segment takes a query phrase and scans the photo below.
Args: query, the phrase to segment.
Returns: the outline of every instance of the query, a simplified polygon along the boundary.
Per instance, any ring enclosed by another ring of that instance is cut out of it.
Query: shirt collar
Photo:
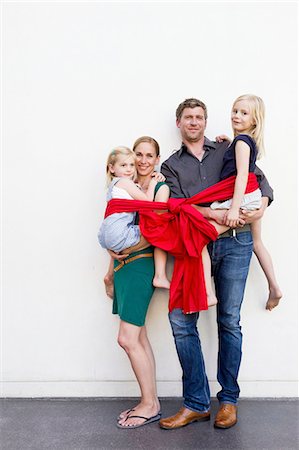
[[[211,141],[206,137],[204,137],[204,148],[205,150],[216,149],[216,143]],[[181,156],[183,152],[185,152],[187,151],[187,147],[183,142],[181,146],[181,147],[178,152],[178,156]]]

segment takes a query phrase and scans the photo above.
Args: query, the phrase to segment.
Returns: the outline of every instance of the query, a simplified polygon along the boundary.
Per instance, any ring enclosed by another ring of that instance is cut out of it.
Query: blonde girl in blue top
[[[223,203],[215,202],[210,207],[214,209],[227,209],[223,223],[228,226],[233,228],[239,225],[239,215],[240,209],[245,211],[258,209],[258,193],[244,195],[249,171],[254,171],[255,164],[255,160],[260,158],[264,152],[264,144],[263,142],[265,109],[263,100],[259,97],[247,94],[237,98],[234,103],[232,108],[231,117],[232,126],[234,134],[234,139],[228,148],[224,158],[224,162],[221,174],[221,180],[233,175],[237,176],[235,185],[233,198]],[[276,279],[271,257],[268,251],[264,245],[261,236],[261,219],[254,221],[251,225],[251,229],[254,245],[254,251],[264,272],[268,282],[269,288],[269,296],[266,305],[266,309],[270,311],[279,304],[282,293]],[[217,140],[230,139],[225,136],[218,136]]]

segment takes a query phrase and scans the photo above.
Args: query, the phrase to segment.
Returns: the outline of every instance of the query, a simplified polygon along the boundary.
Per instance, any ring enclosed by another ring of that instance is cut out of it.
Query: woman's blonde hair
[[[107,183],[108,185],[112,180],[114,176],[110,170],[110,166],[114,166],[114,165],[117,161],[118,157],[121,156],[133,157],[135,163],[136,159],[136,156],[134,152],[130,149],[128,147],[122,146],[118,146],[112,150],[108,156],[106,165],[106,169]],[[134,178],[134,180],[136,176],[136,172]]]
[[[263,100],[259,97],[255,95],[250,94],[246,94],[240,96],[234,101],[233,106],[239,101],[246,100],[249,104],[250,110],[253,116],[254,123],[252,127],[249,131],[249,135],[255,140],[257,147],[258,152],[257,159],[259,159],[263,156],[265,152],[264,145],[264,130],[265,112],[265,108]]]

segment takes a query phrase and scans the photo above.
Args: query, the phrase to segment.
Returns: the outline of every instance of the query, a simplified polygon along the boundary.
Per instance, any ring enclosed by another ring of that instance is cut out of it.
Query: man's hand
[[[217,222],[218,224],[223,225],[224,223],[224,218],[225,210],[213,210],[209,207],[205,207],[193,204],[192,206],[200,212],[205,218],[209,220],[213,220]]]
[[[205,218],[209,220],[213,220],[220,225],[225,225],[228,212],[228,210],[224,209],[216,209],[214,210],[209,207],[204,207],[196,205],[191,205],[200,212]],[[245,225],[245,221],[240,215],[237,221],[237,227],[242,227]]]
[[[227,217],[229,212],[228,210],[221,209],[217,210],[213,210],[209,208],[208,209],[210,210],[208,219],[211,219],[221,225],[227,225]],[[236,225],[228,225],[229,226],[238,227],[242,227],[245,225],[245,221],[239,215],[236,221]]]
[[[213,220],[220,225],[224,225],[226,220],[226,218],[227,210],[220,210],[222,209],[214,210],[213,210],[209,208],[209,216],[206,218]]]
[[[264,212],[268,205],[269,200],[268,197],[262,197],[262,205],[260,209],[252,211],[241,210],[240,218],[244,220],[244,223],[249,224],[250,224],[255,221],[261,219],[264,213]]]
[[[246,224],[250,224],[256,220],[260,219],[262,217],[263,213],[261,213],[260,208],[259,210],[251,211],[241,210],[241,212],[240,217],[244,220]]]

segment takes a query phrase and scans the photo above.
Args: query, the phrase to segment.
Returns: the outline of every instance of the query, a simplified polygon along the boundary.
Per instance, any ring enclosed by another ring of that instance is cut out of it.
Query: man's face
[[[191,142],[189,143],[198,142],[204,136],[204,132],[206,127],[206,121],[203,108],[199,107],[193,108],[184,108],[181,118],[177,122],[177,127],[180,128],[182,138],[183,142]]]

